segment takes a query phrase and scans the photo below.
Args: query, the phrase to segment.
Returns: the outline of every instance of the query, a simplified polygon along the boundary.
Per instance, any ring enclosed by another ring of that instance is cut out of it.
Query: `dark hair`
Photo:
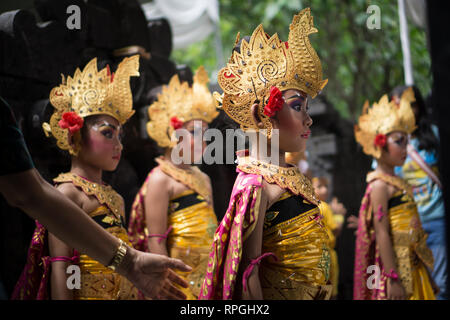
[[[413,89],[414,95],[416,100],[413,104],[417,105],[418,111],[416,121],[417,128],[412,134],[419,140],[419,150],[433,151],[438,152],[439,141],[432,129],[432,123],[428,115],[426,106],[422,95],[418,88],[414,85],[410,86],[398,86],[394,88],[391,92],[391,98],[395,96],[400,97],[404,91],[410,87]]]
[[[241,53],[240,48],[241,50],[241,44],[243,40],[246,40],[247,44],[250,40],[250,36],[245,36],[241,38],[240,39],[238,42],[234,47],[232,51],[238,51],[236,52]]]

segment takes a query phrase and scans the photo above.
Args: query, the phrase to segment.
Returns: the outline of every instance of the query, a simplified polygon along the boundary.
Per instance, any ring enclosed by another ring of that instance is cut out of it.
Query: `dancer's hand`
[[[331,202],[330,201],[330,206],[333,212],[333,213],[345,216],[347,212],[347,211],[344,205],[335,197],[334,196]]]
[[[354,235],[355,234],[356,236],[356,230],[358,227],[358,221],[359,221],[358,217],[354,215],[351,215],[347,217],[347,228],[351,229],[355,229]]]
[[[124,261],[119,266],[117,271],[133,283],[146,297],[164,299],[186,299],[185,294],[175,287],[174,283],[186,288],[188,288],[188,283],[175,273],[172,269],[177,269],[181,271],[188,272],[193,270],[180,260],[161,255],[141,252],[131,248],[128,248]]]
[[[388,278],[387,283],[387,296],[388,300],[406,300],[406,292],[400,280],[395,280]]]

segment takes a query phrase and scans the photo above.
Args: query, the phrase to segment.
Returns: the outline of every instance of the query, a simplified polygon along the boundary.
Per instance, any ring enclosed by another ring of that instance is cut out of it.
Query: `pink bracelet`
[[[399,277],[395,270],[393,269],[391,269],[389,273],[387,273],[383,271],[383,275],[396,281],[400,278]]]
[[[80,258],[79,254],[75,249],[74,252],[74,256],[71,257],[63,256],[50,257],[50,262],[54,262],[59,261],[69,262],[77,264],[79,263],[79,258]]]
[[[162,240],[167,238],[168,236],[168,235],[173,228],[174,227],[170,226],[169,227],[165,233],[163,234],[149,234],[148,237],[159,237],[158,243],[161,243]]]
[[[259,264],[261,260],[268,256],[273,256],[276,261],[277,259],[276,254],[269,252],[263,254],[257,258],[252,260],[251,261],[247,268],[245,270],[243,274],[243,288],[245,292],[247,289],[247,280],[248,278],[251,274],[255,265]]]

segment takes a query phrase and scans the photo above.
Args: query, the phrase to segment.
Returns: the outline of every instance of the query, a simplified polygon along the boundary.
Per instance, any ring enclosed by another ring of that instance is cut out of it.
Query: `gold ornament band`
[[[118,239],[119,241],[119,245],[115,254],[112,260],[108,266],[107,267],[114,271],[116,270],[116,268],[120,265],[124,258],[127,252],[127,247],[124,242],[120,239]]]
[[[315,205],[318,205],[320,201],[316,195],[314,189],[310,180],[299,171],[298,167],[282,167],[264,162],[247,156],[238,159],[238,169],[247,173],[260,175],[269,183],[276,183],[280,188],[287,189],[294,194],[303,196],[307,201]]]

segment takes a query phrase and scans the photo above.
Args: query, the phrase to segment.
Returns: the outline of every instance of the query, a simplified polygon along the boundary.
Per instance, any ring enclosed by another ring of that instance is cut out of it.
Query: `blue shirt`
[[[401,177],[409,183],[413,188],[414,198],[417,205],[419,214],[421,218],[422,222],[426,222],[444,217],[445,212],[442,191],[424,171],[420,167],[414,160],[408,155],[403,166],[395,168],[395,174]],[[411,138],[410,143],[436,175],[439,177],[438,164],[438,159],[435,151],[418,150],[419,142],[417,138]],[[432,126],[433,131],[438,138],[436,126]]]

